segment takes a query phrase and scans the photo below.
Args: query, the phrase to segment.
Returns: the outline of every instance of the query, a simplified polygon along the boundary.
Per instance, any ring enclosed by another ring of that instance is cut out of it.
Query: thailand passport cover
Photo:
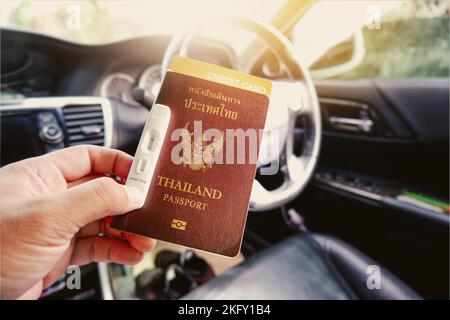
[[[271,81],[225,68],[188,58],[174,56],[164,78],[156,103],[168,106],[172,114],[168,130],[165,136],[160,156],[144,206],[136,210],[115,218],[112,225],[113,228],[226,256],[234,256],[239,254],[248,210],[251,191],[255,175],[260,141],[265,124],[271,88]]]

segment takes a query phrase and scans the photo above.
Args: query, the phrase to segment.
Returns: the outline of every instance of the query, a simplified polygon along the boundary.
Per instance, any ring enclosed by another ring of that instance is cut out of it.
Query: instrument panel
[[[158,93],[161,81],[161,68],[159,64],[155,64],[149,66],[141,71],[140,70],[128,71],[119,71],[110,73],[103,78],[100,85],[100,96],[107,98],[113,98],[130,105],[140,104],[146,106],[151,106]],[[137,76],[133,76],[132,74],[137,74]]]
[[[130,105],[142,106],[150,108],[157,97],[161,83],[161,65],[158,63],[151,63],[152,59],[132,55],[123,59],[119,59],[110,66],[97,83],[97,89],[95,94],[110,99],[116,99],[123,103]],[[234,52],[227,49],[228,47],[220,43],[213,43],[209,42],[200,44],[189,52],[189,57],[225,67],[232,68],[236,63]],[[161,61],[162,57],[156,61]]]

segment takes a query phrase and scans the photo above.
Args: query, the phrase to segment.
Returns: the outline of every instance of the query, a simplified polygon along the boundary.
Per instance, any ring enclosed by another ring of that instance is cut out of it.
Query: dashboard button
[[[56,125],[57,123],[56,117],[54,113],[50,111],[45,111],[47,112],[39,112],[38,115],[38,120],[41,127],[45,126],[46,125]]]
[[[47,125],[43,127],[42,128],[40,132],[40,136],[43,141],[49,144],[56,144],[62,141],[64,136],[62,130],[59,126],[55,125]]]

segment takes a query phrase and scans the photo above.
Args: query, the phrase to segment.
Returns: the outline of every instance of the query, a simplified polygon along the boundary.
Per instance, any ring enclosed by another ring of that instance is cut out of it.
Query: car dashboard
[[[83,45],[41,35],[14,30],[1,29],[2,49],[1,97],[2,127],[2,135],[27,146],[27,150],[19,150],[18,144],[2,143],[2,153],[7,156],[2,157],[1,165],[5,165],[25,157],[33,156],[70,146],[87,143],[117,148],[133,153],[147,113],[154,100],[160,81],[160,64],[166,47],[170,40],[171,36],[147,36],[101,45]],[[222,42],[198,39],[190,55],[198,59],[227,67],[233,65],[236,59],[233,49]]]
[[[26,97],[59,96],[65,96],[118,94],[109,90],[117,83],[122,83],[116,79],[130,81],[135,86],[144,85],[153,81],[152,77],[157,75],[158,66],[161,62],[165,49],[170,40],[171,36],[148,36],[125,40],[102,45],[84,45],[54,38],[43,35],[7,29],[1,29],[2,40],[2,97],[18,95]],[[199,40],[191,54],[195,57],[205,61],[225,66],[230,66],[236,58],[231,47],[219,41],[205,41]]]

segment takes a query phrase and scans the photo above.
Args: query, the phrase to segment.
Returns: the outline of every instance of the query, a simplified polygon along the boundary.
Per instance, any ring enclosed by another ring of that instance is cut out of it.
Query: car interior
[[[280,126],[287,127],[286,152],[279,155],[282,169],[275,175],[262,175],[260,165],[255,178],[265,191],[253,192],[240,255],[229,258],[162,242],[136,266],[94,263],[82,267],[82,290],[68,290],[64,284],[64,277],[43,291],[41,299],[145,299],[449,299],[449,49],[450,1],[404,1],[395,7],[381,8],[381,27],[364,19],[373,13],[366,1],[361,1],[364,20],[343,36],[334,34],[332,23],[325,23],[333,5],[344,13],[352,8],[334,1],[275,1],[277,9],[270,8],[271,18],[262,22],[251,17],[215,21],[215,25],[240,29],[239,46],[233,33],[217,33],[197,27],[177,38],[172,32],[141,34],[114,41],[86,43],[41,31],[39,22],[16,28],[21,2],[11,6],[8,17],[1,27],[1,166],[78,144],[91,144],[118,149],[134,155],[149,111],[157,96],[160,83],[171,57],[183,51],[190,57],[225,67],[239,70],[280,83],[301,83],[291,87],[289,99],[305,99],[309,112],[290,113]],[[368,279],[374,269],[381,273],[381,288],[371,288]],[[317,43],[317,55],[309,54],[306,49]],[[335,18],[339,25],[348,16],[337,14]],[[333,41],[323,46],[328,34]]]

